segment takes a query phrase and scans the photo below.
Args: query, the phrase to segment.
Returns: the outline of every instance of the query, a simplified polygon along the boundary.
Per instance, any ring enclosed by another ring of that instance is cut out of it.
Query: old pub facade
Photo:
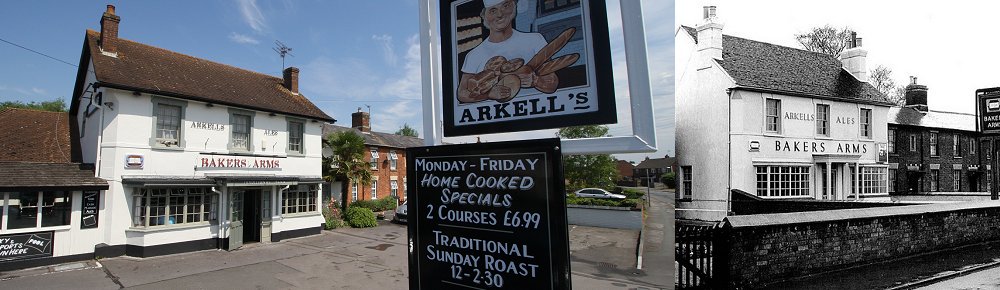
[[[887,115],[890,105],[880,93],[867,83],[866,52],[860,45],[860,38],[837,57],[722,34],[723,26],[715,16],[715,7],[706,7],[704,23],[693,28],[682,26],[676,36],[678,66],[676,110],[677,136],[685,136],[677,140],[679,196],[677,214],[680,219],[719,221],[730,213],[730,190],[739,190],[764,199],[788,199],[888,201],[887,182]]]

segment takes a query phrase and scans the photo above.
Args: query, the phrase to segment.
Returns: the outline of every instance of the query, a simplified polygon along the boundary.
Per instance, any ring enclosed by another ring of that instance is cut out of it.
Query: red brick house
[[[623,160],[616,160],[616,166],[618,173],[619,181],[631,181],[633,178],[633,171],[635,167],[631,162]]]
[[[396,196],[400,203],[406,200],[406,148],[412,147],[423,146],[423,139],[381,132],[371,131],[370,120],[370,113],[359,111],[352,114],[352,123],[350,128],[332,125],[324,125],[323,136],[328,136],[334,132],[352,131],[364,138],[368,154],[364,155],[364,160],[370,163],[373,177],[372,183],[367,185],[353,184],[347,185],[346,190],[342,194],[346,195],[348,203],[355,200],[376,199],[383,198],[387,196]],[[337,191],[341,187],[331,186],[332,191]]]

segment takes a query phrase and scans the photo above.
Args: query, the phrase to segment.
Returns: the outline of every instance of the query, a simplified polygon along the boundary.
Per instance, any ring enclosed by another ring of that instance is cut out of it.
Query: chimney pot
[[[107,9],[103,14],[100,22],[101,26],[101,31],[99,41],[100,48],[106,53],[113,56],[117,55],[117,48],[118,30],[120,21],[120,17],[115,14],[115,7],[112,5],[107,5]]]
[[[287,67],[283,72],[283,85],[290,91],[294,93],[298,93],[299,68],[293,67]]]
[[[912,107],[917,110],[925,112],[928,111],[927,98],[927,93],[928,89],[927,86],[917,84],[917,77],[910,75],[911,83],[905,87],[905,92],[904,96],[905,100],[905,105],[908,107]]]
[[[359,107],[357,112],[352,113],[352,128],[358,129],[359,131],[366,132],[370,132],[370,114],[362,111],[360,107]]]
[[[703,6],[704,18],[703,23],[696,27],[697,49],[701,57],[701,61],[707,64],[712,62],[713,59],[722,59],[722,32],[724,25],[720,23],[716,13],[718,8],[712,4],[708,6]]]

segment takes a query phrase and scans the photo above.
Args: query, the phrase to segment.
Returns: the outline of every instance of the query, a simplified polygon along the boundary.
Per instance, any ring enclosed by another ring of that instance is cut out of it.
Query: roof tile
[[[119,38],[117,58],[103,55],[97,45],[101,33],[87,29],[85,45],[89,46],[90,55],[98,81],[108,84],[122,86],[128,89],[140,90],[188,99],[234,106],[245,108],[311,118],[333,122],[332,118],[317,107],[304,96],[290,91],[284,87],[282,78],[242,69]]]

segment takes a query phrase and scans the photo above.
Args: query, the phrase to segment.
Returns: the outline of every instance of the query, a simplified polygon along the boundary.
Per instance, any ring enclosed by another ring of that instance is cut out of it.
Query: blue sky
[[[100,17],[107,4],[115,5],[121,20],[119,37],[214,61],[281,77],[282,60],[272,49],[275,39],[294,49],[284,63],[300,68],[300,90],[323,110],[338,120],[337,125],[350,126],[350,114],[360,108],[372,111],[372,127],[376,131],[394,132],[405,123],[423,133],[420,98],[421,88],[417,0],[331,1],[265,1],[243,0],[217,1],[6,1],[0,15],[1,39],[50,56],[43,56],[5,42],[0,43],[0,100],[43,101],[59,98],[70,100],[77,68],[62,61],[76,65],[79,61],[85,29],[99,30]],[[673,154],[673,1],[644,1],[643,5],[660,151],[649,154],[622,154],[619,158],[630,160]],[[610,126],[612,135],[630,135],[628,104],[618,1],[609,1],[609,13],[618,97],[619,119],[625,121]],[[497,141],[521,138],[553,137],[552,130],[525,133],[484,136],[484,140]],[[445,138],[449,142],[465,142],[468,138]]]

